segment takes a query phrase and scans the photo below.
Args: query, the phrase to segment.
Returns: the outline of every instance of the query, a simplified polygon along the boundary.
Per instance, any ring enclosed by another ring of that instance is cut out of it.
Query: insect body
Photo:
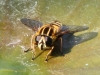
[[[20,20],[22,21],[21,22],[25,25],[32,29],[32,30],[36,32],[33,36],[32,34],[31,43],[31,47],[27,50],[25,52],[32,50],[33,50],[33,55],[32,60],[34,60],[35,56],[35,47],[37,47],[38,46],[40,50],[50,49],[48,50],[50,50],[47,55],[46,57],[46,61],[48,61],[48,57],[51,53],[54,48],[54,45],[59,38],[61,42],[61,53],[63,56],[62,47],[62,36],[65,34],[70,33],[74,33],[80,31],[82,31],[88,29],[88,27],[84,26],[83,27],[79,26],[69,26],[61,25],[63,24],[57,21],[51,22],[53,23],[45,24],[43,25],[41,22],[34,20],[24,18]]]

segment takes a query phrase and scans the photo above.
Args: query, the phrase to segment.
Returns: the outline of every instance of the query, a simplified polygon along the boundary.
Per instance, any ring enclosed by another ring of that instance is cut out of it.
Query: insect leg
[[[34,60],[36,54],[35,49],[35,47],[32,51],[32,60]]]
[[[44,61],[48,61],[48,57],[51,53],[54,47],[54,45],[48,53],[47,52],[46,60]]]
[[[33,50],[30,48],[26,50],[23,52],[27,52]]]
[[[34,60],[36,54],[35,49],[37,47],[33,41],[34,37],[34,35],[32,35],[31,40],[31,44],[32,56],[32,60]]]
[[[33,43],[34,35],[32,35],[31,40],[31,47],[28,49],[23,52],[27,52],[33,50]]]

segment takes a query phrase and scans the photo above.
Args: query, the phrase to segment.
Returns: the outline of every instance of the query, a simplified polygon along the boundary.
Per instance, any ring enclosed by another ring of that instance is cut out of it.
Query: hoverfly
[[[28,27],[32,29],[32,30],[36,33],[32,35],[31,40],[31,46],[28,50],[24,51],[27,52],[31,50],[33,50],[33,53],[32,60],[34,60],[36,54],[35,51],[36,46],[37,47],[41,50],[49,49],[49,52],[47,53],[45,61],[48,61],[48,57],[51,53],[54,48],[54,45],[59,38],[61,42],[60,46],[61,44],[61,50],[60,50],[62,55],[64,55],[62,51],[62,36],[65,34],[72,33],[72,34],[76,32],[82,31],[88,29],[88,27],[86,26],[76,26],[64,25],[58,21],[55,21],[51,23],[47,24],[43,24],[39,21],[29,19],[25,18],[24,18],[20,20],[22,21],[21,22]]]

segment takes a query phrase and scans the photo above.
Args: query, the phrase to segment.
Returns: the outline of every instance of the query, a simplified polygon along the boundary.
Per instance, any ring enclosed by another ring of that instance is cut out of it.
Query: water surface
[[[67,0],[65,1],[57,0],[17,0],[1,0],[0,3],[0,51],[0,75],[48,75],[99,75],[100,73],[100,45],[99,47],[100,41],[99,43],[100,34],[99,36],[100,30],[100,23],[99,25],[100,19],[100,1],[98,0]],[[59,52],[55,52],[57,49],[53,52],[52,56],[50,56],[50,60],[46,63],[44,62],[45,58],[46,55],[48,51],[43,52],[37,49],[37,54],[42,53],[33,61],[31,61],[31,56],[32,56],[31,52],[27,53],[24,53],[23,50],[29,49],[30,45],[30,38],[33,33],[34,35],[34,32],[28,28],[23,25],[20,21],[20,19],[24,17],[41,21],[43,23],[49,23],[53,21],[54,20],[58,20],[64,24],[67,25],[71,25],[82,26],[84,25],[89,27],[89,29],[85,31],[77,33],[76,33],[72,36],[68,37],[68,35],[64,35],[63,50],[65,54],[65,57],[60,56]]]

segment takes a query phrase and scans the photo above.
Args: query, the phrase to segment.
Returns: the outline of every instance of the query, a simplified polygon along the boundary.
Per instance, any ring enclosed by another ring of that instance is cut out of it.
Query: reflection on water
[[[7,0],[1,0],[0,3],[0,65],[0,75],[34,75],[56,75],[54,74],[61,75],[66,75],[64,74],[71,75],[99,75],[100,73],[100,65],[99,67],[100,61],[100,48],[99,44],[100,44],[99,40],[100,34],[99,36],[100,30],[100,5],[100,1],[98,0],[74,0],[76,1],[70,0],[63,1],[59,0],[33,0]],[[54,20],[58,20],[64,24],[72,25],[76,25],[83,26],[81,25],[89,26],[89,30],[77,33],[73,35],[64,35],[63,38],[63,50],[66,56],[64,57],[60,56],[59,52],[55,52],[59,50],[57,49],[52,53],[54,53],[48,63],[44,63],[45,55],[47,54],[48,50],[44,52],[41,51],[37,49],[37,54],[39,54],[38,59],[37,57],[34,61],[30,61],[31,56],[31,52],[27,53],[28,54],[23,53],[23,50],[29,48],[30,44],[30,36],[35,33],[31,31],[31,30],[21,24],[20,19],[24,17],[41,21],[43,23],[49,23]]]

